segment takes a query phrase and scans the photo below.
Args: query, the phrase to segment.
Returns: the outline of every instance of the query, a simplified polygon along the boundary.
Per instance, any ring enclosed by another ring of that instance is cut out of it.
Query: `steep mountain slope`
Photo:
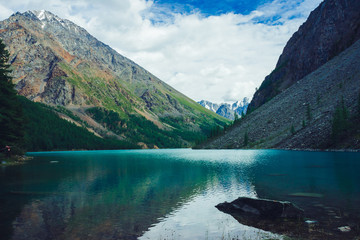
[[[271,74],[267,76],[254,96],[249,106],[249,112],[257,108],[304,77],[318,68],[350,46],[360,38],[360,19],[359,15],[360,9],[360,1],[338,0],[325,0],[312,12],[307,20],[291,38],[286,45],[277,63],[276,67]]]
[[[45,104],[32,102],[24,97],[18,95],[24,117],[26,120],[23,127],[25,135],[23,144],[19,146],[13,145],[13,148],[19,147],[28,151],[64,150],[75,149],[119,149],[140,148],[137,145],[115,139],[104,139],[97,136],[83,128],[78,126],[72,122],[61,118],[57,115],[65,116],[63,113],[65,109],[59,106],[55,109]]]
[[[202,106],[218,114],[219,115],[231,120],[234,120],[235,116],[235,112],[239,117],[243,114],[241,113],[246,113],[249,102],[248,98],[245,97],[242,101],[237,101],[232,104],[223,103],[219,104],[213,103],[209,101],[203,100],[199,101],[198,103]]]
[[[122,56],[108,46],[93,37],[82,28],[67,20],[61,19],[48,11],[29,11],[24,13],[13,14],[9,19],[0,22],[0,36],[8,47],[10,54],[10,60],[13,70],[14,82],[19,93],[34,101],[42,102],[51,105],[60,105],[71,111],[75,115],[82,120],[79,124],[92,129],[103,137],[111,136],[132,141],[144,147],[164,147],[189,146],[215,125],[223,125],[227,121],[212,112],[202,108],[195,102],[169,86],[130,60]]]
[[[343,148],[360,149],[360,44],[360,39],[349,48],[307,76],[249,114],[233,128],[229,130],[223,135],[211,140],[199,147],[208,148],[281,148],[314,149]],[[343,127],[348,128],[347,135],[339,141],[334,141],[334,123],[339,107],[346,112],[347,120]]]

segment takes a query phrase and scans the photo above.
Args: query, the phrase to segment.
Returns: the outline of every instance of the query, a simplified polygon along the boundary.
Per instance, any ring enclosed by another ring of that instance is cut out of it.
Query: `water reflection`
[[[360,199],[360,175],[357,173],[360,169],[360,153],[319,152],[302,152],[278,151],[279,156],[269,159],[263,160],[259,163],[262,167],[253,168],[254,179],[253,183],[257,192],[259,197],[283,200],[289,200],[305,207],[318,203],[326,205],[334,205],[346,211],[359,213],[359,209]]]
[[[295,193],[323,194],[315,200],[324,204],[340,204],[355,212],[359,203],[359,177],[355,172],[360,170],[358,154],[340,153],[308,153],[304,152],[236,150],[196,151],[185,149],[175,150],[104,151],[76,152],[34,153],[35,159],[26,165],[3,169],[0,175],[0,200],[4,208],[0,210],[0,235],[15,239],[137,239],[164,239],[203,239],[245,237],[249,239],[267,237],[269,234],[256,229],[241,225],[231,217],[217,210],[214,206],[222,201],[231,201],[240,196],[261,197],[283,200],[291,200],[305,206],[310,205],[307,198],[291,195]]]

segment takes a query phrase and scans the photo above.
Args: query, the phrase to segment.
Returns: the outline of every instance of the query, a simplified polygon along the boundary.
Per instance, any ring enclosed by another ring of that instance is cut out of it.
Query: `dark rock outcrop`
[[[303,219],[304,213],[300,208],[289,202],[284,202],[262,199],[255,199],[241,197],[230,203],[225,202],[217,205],[216,208],[225,213],[229,214],[237,220],[241,224],[272,232],[272,233],[283,234],[291,236],[304,236],[304,232],[309,231]]]
[[[249,106],[249,111],[252,111],[271,99],[289,87],[333,58],[357,41],[360,37],[360,1],[340,0],[326,0],[312,12],[307,20],[291,38],[286,45],[277,63],[276,67],[271,74],[267,76],[254,96]]]
[[[258,199],[243,197],[239,197],[239,198],[229,203],[227,202],[221,203],[216,206],[219,210],[232,215],[241,215],[252,218],[254,217],[264,219],[272,220],[281,218],[284,219],[293,219],[302,220],[304,216],[304,211],[295,205],[290,202],[284,201],[279,201],[264,199]]]
[[[326,220],[330,217],[317,209],[308,209],[305,216],[304,211],[292,203],[284,201],[278,201],[263,199],[257,199],[241,197],[230,203],[226,202],[218,204],[216,208],[225,213],[229,214],[236,219],[239,223],[274,233],[285,235],[299,239],[327,239],[331,240],[346,239],[356,239],[359,235],[358,230],[353,230],[358,228],[352,217],[337,218],[330,220]]]

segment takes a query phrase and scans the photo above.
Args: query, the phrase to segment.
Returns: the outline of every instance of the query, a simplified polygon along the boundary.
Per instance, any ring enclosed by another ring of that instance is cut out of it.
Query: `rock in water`
[[[289,202],[263,199],[257,199],[241,197],[229,203],[227,202],[221,203],[216,206],[219,210],[232,216],[241,224],[272,232],[274,233],[283,234],[290,236],[302,236],[304,232],[308,232],[308,226],[305,225],[303,220],[304,216],[304,211],[295,205]]]
[[[344,226],[336,228],[341,232],[350,232],[351,230],[352,229],[348,226]]]
[[[303,219],[304,215],[304,211],[295,205],[290,202],[284,201],[279,201],[264,199],[256,199],[244,197],[240,197],[230,203],[226,202],[218,204],[216,207],[220,210],[226,213],[232,214],[233,213],[237,214],[252,215],[258,217],[269,219],[285,218],[298,219]]]
[[[326,220],[328,216],[317,215],[316,210],[314,214],[310,209],[306,214],[306,219],[304,211],[292,203],[285,201],[278,201],[263,199],[257,199],[241,197],[229,203],[226,202],[218,204],[216,208],[225,213],[229,214],[236,219],[239,223],[274,233],[289,236],[290,238],[301,239],[325,239],[329,240],[348,239],[358,239],[359,234],[358,230],[358,224],[349,225],[354,220],[348,219],[338,219],[332,218],[331,221]],[[313,220],[318,217],[321,218],[317,220]]]

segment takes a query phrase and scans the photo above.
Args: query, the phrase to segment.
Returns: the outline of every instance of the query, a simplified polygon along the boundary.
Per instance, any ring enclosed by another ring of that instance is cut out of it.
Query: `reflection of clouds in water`
[[[248,152],[240,158],[237,151],[208,151],[204,152],[188,150],[164,150],[162,151],[139,151],[114,153],[110,151],[102,156],[99,162],[97,154],[91,155],[84,153],[84,158],[77,158],[66,161],[62,160],[57,170],[73,172],[58,182],[55,195],[51,192],[44,198],[38,200],[37,204],[30,203],[23,207],[20,219],[13,224],[16,235],[20,240],[26,226],[35,226],[30,232],[49,236],[53,235],[65,237],[85,237],[94,239],[105,231],[107,236],[117,237],[125,235],[132,237],[140,235],[148,227],[162,219],[167,221],[168,216],[176,215],[180,231],[186,228],[187,237],[208,234],[222,233],[226,230],[240,226],[233,218],[218,211],[214,206],[223,201],[231,201],[241,195],[256,196],[254,189],[245,173],[247,167],[252,161],[252,153]],[[197,216],[191,220],[191,215]],[[201,220],[207,218],[207,223]],[[225,229],[218,229],[221,225]]]
[[[188,161],[192,162],[195,161],[206,162],[206,164],[229,164],[246,165],[251,164],[258,160],[263,155],[265,155],[265,152],[257,150],[185,150],[181,151],[176,155],[170,157],[177,160]]]
[[[243,226],[231,217],[217,210],[214,205],[226,201],[232,201],[240,196],[274,198],[290,198],[290,193],[321,193],[325,196],[316,200],[326,206],[326,200],[333,203],[337,200],[344,205],[344,192],[348,193],[349,202],[358,210],[360,196],[358,172],[359,168],[358,155],[343,153],[341,154],[259,150],[195,150],[180,149],[174,150],[122,151],[105,151],[86,153],[67,153],[62,157],[55,153],[45,161],[49,164],[34,163],[22,166],[23,171],[16,173],[22,181],[17,187],[9,180],[14,191],[25,191],[14,200],[31,199],[25,204],[19,204],[17,220],[13,222],[14,232],[14,239],[33,239],[37,236],[44,236],[71,239],[77,237],[81,239],[108,239],[135,238],[143,234],[142,239],[158,239],[162,237],[173,239],[204,239],[240,237],[256,238],[263,233],[256,229]],[[55,165],[47,162],[57,156],[59,163]],[[307,166],[327,166],[321,168]],[[39,191],[34,195],[30,191]],[[304,202],[309,200],[302,198]]]
[[[218,203],[226,201],[232,201],[240,196],[257,197],[254,187],[250,182],[239,182],[234,178],[232,178],[230,187],[225,188],[221,185],[211,184],[205,191],[201,192],[194,196],[180,207],[160,220],[160,222],[152,226],[139,240],[152,239],[224,239],[222,238],[231,239],[233,238],[238,239],[244,238],[248,239],[268,237],[277,235],[243,225],[238,222],[231,216],[222,212],[215,208]]]

